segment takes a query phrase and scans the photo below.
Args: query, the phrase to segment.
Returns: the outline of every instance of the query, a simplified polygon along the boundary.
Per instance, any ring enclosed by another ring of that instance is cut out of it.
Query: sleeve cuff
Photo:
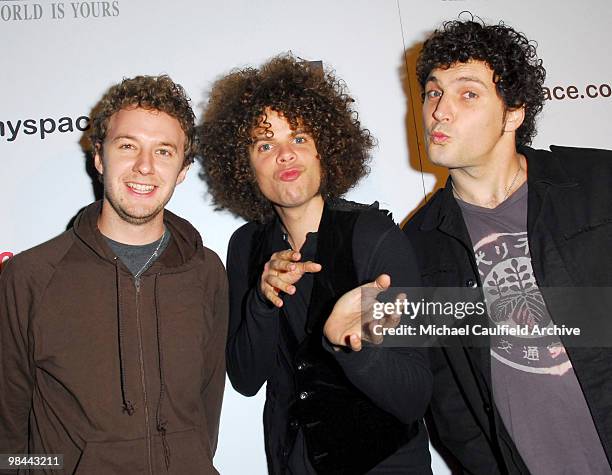
[[[278,308],[268,301],[264,295],[263,295],[259,286],[255,286],[250,292],[247,303],[251,312],[254,316],[269,317],[277,314]]]

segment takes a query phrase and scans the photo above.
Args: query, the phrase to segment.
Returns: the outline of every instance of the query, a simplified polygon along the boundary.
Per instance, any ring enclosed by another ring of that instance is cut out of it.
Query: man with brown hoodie
[[[41,245],[15,256],[5,267],[0,278],[0,454],[63,454],[63,474],[216,473],[212,461],[216,446],[225,372],[224,352],[227,323],[227,286],[224,268],[216,254],[203,246],[200,236],[190,223],[164,209],[178,183],[182,182],[194,155],[194,115],[183,89],[166,76],[138,76],[111,87],[93,111],[91,139],[95,165],[104,183],[104,198],[81,211],[72,229]]]

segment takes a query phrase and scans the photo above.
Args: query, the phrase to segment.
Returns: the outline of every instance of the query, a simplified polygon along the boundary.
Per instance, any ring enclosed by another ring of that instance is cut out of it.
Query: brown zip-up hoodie
[[[213,466],[225,376],[224,352],[227,326],[227,286],[224,268],[216,254],[203,246],[198,232],[186,221],[166,210],[163,219],[172,237],[165,251],[137,281],[111,250],[96,225],[102,202],[95,202],[80,214],[72,229],[47,242],[14,257],[5,266],[0,279],[0,453],[64,454],[64,471],[48,472],[55,474],[201,474],[217,473]]]

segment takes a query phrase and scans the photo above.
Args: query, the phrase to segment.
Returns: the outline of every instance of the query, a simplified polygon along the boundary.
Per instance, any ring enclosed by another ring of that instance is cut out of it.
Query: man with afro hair
[[[551,151],[533,149],[528,146],[536,133],[535,118],[543,108],[545,71],[533,45],[523,34],[504,24],[487,25],[474,19],[446,22],[425,41],[417,63],[417,74],[423,94],[423,118],[427,151],[432,163],[448,168],[450,176],[445,186],[403,228],[416,250],[424,285],[435,287],[481,287],[492,325],[534,330],[579,321],[584,330],[599,317],[583,308],[579,287],[612,287],[612,155],[611,151],[551,146]],[[572,345],[570,340],[556,335],[532,339],[504,335],[492,336],[487,347],[474,347],[466,337],[462,346],[430,349],[435,382],[430,412],[439,441],[455,456],[467,474],[611,474],[612,448],[612,359],[610,349],[583,345]],[[609,319],[609,308],[596,310]]]
[[[232,72],[214,84],[201,126],[203,174],[215,203],[250,222],[236,231],[230,240],[227,260],[230,289],[230,320],[227,349],[228,375],[236,391],[251,397],[266,383],[264,429],[269,472],[274,474],[351,473],[431,474],[427,435],[421,418],[429,402],[431,376],[425,351],[411,348],[385,348],[361,342],[360,318],[350,322],[342,312],[330,313],[340,295],[362,284],[381,290],[391,285],[419,286],[418,270],[408,240],[388,216],[374,206],[359,205],[339,198],[365,175],[373,139],[360,123],[344,83],[317,63],[300,61],[288,54],[272,58],[258,69],[248,68]],[[352,336],[345,339],[347,323]]]

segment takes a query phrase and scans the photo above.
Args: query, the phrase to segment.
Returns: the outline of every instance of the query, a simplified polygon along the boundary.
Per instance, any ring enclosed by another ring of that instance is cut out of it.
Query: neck
[[[482,165],[451,169],[450,173],[455,196],[463,201],[483,207],[494,208],[504,201],[526,181],[527,162],[524,156],[515,152],[488,161]]]
[[[320,221],[322,216],[324,203],[322,198],[320,195],[310,200],[302,206],[291,208],[274,206],[288,235],[290,243],[293,249],[299,251],[305,242],[307,233],[312,232],[317,232],[319,227]]]
[[[97,222],[98,228],[103,235],[119,243],[131,245],[143,245],[152,243],[160,239],[164,232],[163,215],[163,211],[161,212],[150,221],[142,224],[135,224],[127,222],[117,215],[108,202],[104,200],[101,212]]]

